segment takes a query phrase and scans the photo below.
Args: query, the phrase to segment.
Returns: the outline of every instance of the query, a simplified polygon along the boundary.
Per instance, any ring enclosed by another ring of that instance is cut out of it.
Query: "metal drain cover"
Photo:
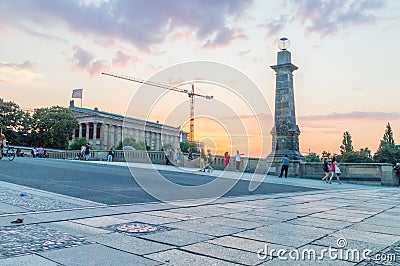
[[[123,225],[119,225],[116,229],[117,231],[129,233],[147,233],[155,231],[159,229],[157,227],[145,224],[121,224]]]

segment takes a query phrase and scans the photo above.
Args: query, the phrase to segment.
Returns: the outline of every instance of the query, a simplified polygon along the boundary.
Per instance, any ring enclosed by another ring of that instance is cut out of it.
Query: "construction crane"
[[[199,94],[195,92],[195,88],[193,84],[192,83],[191,90],[191,91],[180,88],[177,86],[171,86],[164,84],[135,78],[124,75],[106,72],[102,72],[103,75],[105,75],[117,78],[135,82],[164,89],[177,92],[184,93],[188,95],[190,100],[190,129],[189,133],[188,140],[192,142],[194,141],[194,122],[195,110],[194,106],[195,102],[195,97],[201,97],[207,99],[213,99],[213,96]]]

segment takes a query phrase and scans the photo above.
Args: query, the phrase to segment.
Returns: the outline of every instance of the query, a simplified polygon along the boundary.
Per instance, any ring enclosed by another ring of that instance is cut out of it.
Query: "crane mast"
[[[194,125],[195,109],[194,105],[195,101],[195,96],[200,97],[202,97],[208,99],[213,99],[213,96],[199,94],[195,92],[195,88],[193,84],[192,83],[191,91],[185,90],[180,88],[176,86],[171,86],[164,84],[135,78],[124,75],[117,74],[113,73],[104,72],[101,74],[105,75],[134,82],[152,86],[164,89],[178,92],[185,93],[189,96],[190,104],[190,129],[189,133],[188,140],[192,142],[194,141],[194,130],[195,132]]]

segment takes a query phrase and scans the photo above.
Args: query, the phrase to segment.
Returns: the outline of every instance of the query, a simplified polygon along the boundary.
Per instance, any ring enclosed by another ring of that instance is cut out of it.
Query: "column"
[[[157,151],[161,150],[161,135],[162,137],[161,133],[156,133],[155,138],[155,148]]]
[[[116,135],[117,133],[116,138],[117,136],[116,141],[115,147],[116,146],[122,141],[122,126],[116,126]]]
[[[270,157],[274,156],[274,161],[279,162],[287,154],[291,160],[304,160],[303,156],[299,151],[299,139],[300,131],[296,121],[293,78],[293,72],[299,68],[291,63],[291,53],[285,48],[281,48],[277,55],[277,64],[270,67],[276,72],[275,110],[274,127],[271,132],[272,138],[272,143],[273,151]]]
[[[96,149],[100,149],[99,148],[97,145],[97,137],[96,139],[97,133],[97,122],[93,122],[93,145],[94,147],[92,148]]]
[[[82,123],[79,123],[79,138],[82,138]]]
[[[85,123],[86,127],[86,138],[89,143],[89,123]]]

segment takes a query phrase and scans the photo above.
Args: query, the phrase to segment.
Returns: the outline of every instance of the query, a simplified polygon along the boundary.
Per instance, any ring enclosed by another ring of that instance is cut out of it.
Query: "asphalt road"
[[[64,160],[21,158],[16,158],[11,162],[4,158],[0,162],[0,180],[7,182],[56,193],[79,198],[107,204],[127,204],[151,202],[156,202],[160,200],[152,197],[141,188],[132,176],[128,168],[119,166],[94,164],[88,163]],[[288,192],[298,192],[314,190],[310,188],[295,186],[266,183],[261,184],[255,191],[249,191],[248,187],[249,181],[240,181],[230,190],[223,196],[240,196],[258,194],[270,194]],[[159,171],[163,176],[172,182],[186,186],[197,186],[211,182],[215,177],[211,176],[177,172],[171,171]],[[132,172],[135,176],[146,178],[154,190],[163,190],[153,171],[141,168],[131,168]],[[186,194],[182,196],[181,193],[174,193],[174,200],[183,200],[188,199],[192,196]],[[199,197],[208,197],[207,191],[203,191],[200,195],[192,195],[194,198]],[[224,180],[231,182],[227,179]]]

